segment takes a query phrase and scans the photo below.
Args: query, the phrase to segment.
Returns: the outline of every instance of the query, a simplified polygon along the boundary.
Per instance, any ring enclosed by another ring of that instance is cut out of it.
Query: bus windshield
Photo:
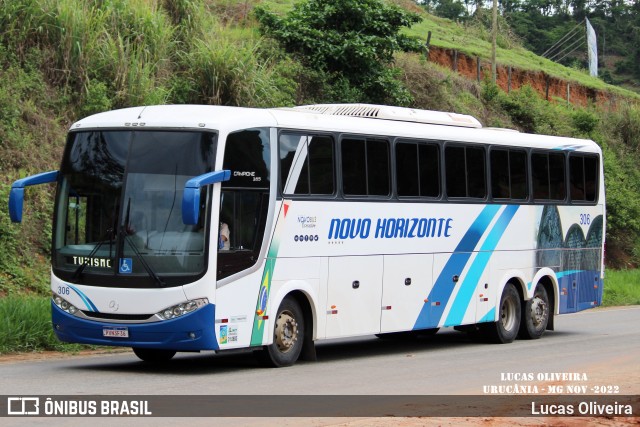
[[[179,285],[194,280],[205,272],[207,247],[205,238],[208,227],[208,189],[202,188],[199,225],[185,225],[182,221],[181,203],[185,182],[191,178],[213,170],[217,134],[210,132],[162,131],[87,131],[70,134],[61,167],[61,176],[56,200],[53,254],[53,272],[63,279],[82,284],[104,286],[147,287]]]

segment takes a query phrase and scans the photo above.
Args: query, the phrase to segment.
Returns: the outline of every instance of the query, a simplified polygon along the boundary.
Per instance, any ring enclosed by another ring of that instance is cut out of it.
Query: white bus
[[[16,181],[10,193],[11,219],[21,221],[24,187],[47,182],[57,182],[53,232],[51,288],[53,328],[61,341],[131,348],[144,361],[167,361],[177,352],[254,349],[271,365],[284,366],[315,357],[314,341],[371,334],[385,335],[427,333],[451,326],[477,337],[504,344],[520,338],[538,338],[554,326],[554,316],[600,305],[602,299],[605,198],[601,150],[593,141],[527,134],[483,127],[475,118],[459,114],[360,104],[303,106],[294,108],[256,109],[214,106],[152,106],[117,110],[86,117],[71,126],[60,169]]]

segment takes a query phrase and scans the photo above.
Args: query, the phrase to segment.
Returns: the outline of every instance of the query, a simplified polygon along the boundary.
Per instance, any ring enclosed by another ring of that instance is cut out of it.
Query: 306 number
[[[58,285],[57,290],[58,295],[70,295],[70,288],[66,286],[59,286]]]
[[[591,219],[590,214],[580,214],[580,225],[590,225]]]

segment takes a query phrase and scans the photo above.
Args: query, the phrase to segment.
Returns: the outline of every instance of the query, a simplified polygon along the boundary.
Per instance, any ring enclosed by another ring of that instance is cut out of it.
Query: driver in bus
[[[229,250],[230,248],[229,237],[229,228],[227,224],[223,222],[220,222],[219,235],[219,250]]]

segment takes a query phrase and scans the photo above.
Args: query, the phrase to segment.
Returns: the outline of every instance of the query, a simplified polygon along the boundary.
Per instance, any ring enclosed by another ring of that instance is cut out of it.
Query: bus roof
[[[115,129],[130,128],[210,129],[226,132],[255,127],[275,127],[323,132],[337,132],[363,135],[392,136],[417,139],[468,142],[574,151],[600,152],[600,148],[591,140],[522,133],[498,128],[482,128],[479,121],[470,116],[442,112],[363,104],[324,104],[289,108],[258,109],[254,108],[199,105],[169,105],[133,107],[96,114],[80,120],[71,126],[70,131],[101,128]]]

